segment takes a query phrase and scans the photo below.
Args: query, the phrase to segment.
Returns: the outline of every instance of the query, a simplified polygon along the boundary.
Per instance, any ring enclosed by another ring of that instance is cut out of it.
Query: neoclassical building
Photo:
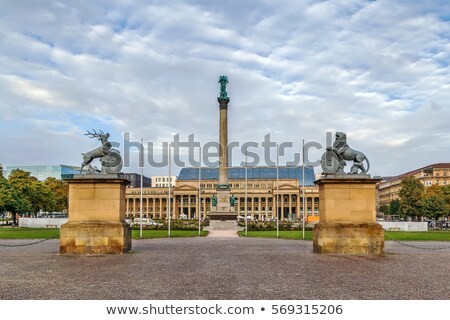
[[[393,200],[399,199],[399,193],[401,189],[401,183],[402,179],[409,176],[413,176],[421,181],[424,186],[428,187],[435,184],[438,185],[445,185],[450,184],[450,163],[436,163],[393,177],[391,177],[377,184],[377,205],[378,209],[382,205],[389,204]]]
[[[247,169],[247,215],[257,220],[267,220],[275,218],[277,211],[281,220],[290,220],[295,221],[300,220],[303,212],[302,191],[302,167],[278,167],[278,188],[277,187],[277,169],[272,167],[255,167]],[[171,218],[176,219],[184,218],[189,219],[197,219],[199,210],[201,214],[201,218],[206,218],[211,210],[213,196],[216,192],[219,173],[218,169],[208,168],[182,168],[175,185],[171,190]],[[168,205],[169,189],[159,187],[143,188],[143,216],[159,219],[168,219]],[[245,216],[246,182],[244,168],[230,168],[228,172],[229,182],[231,186],[231,192],[235,199],[234,208],[238,215]],[[306,213],[309,221],[314,221],[318,219],[319,211],[319,200],[318,187],[314,185],[315,176],[313,168],[305,168],[305,187]],[[140,189],[128,188],[126,192],[127,202],[127,216],[131,218],[140,216]],[[277,203],[276,199],[277,189],[279,197],[278,206],[276,211]],[[199,188],[201,204],[199,209]]]

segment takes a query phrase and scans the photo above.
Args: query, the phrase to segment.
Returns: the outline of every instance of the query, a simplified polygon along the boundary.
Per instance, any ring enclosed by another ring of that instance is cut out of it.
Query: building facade
[[[43,181],[50,177],[53,177],[57,179],[68,179],[73,178],[74,175],[80,173],[80,167],[65,165],[39,165],[35,166],[6,166],[6,172],[5,176],[8,177],[11,172],[15,169],[19,169],[25,171],[30,172],[30,175],[37,178],[38,180]]]
[[[123,173],[123,177],[128,180],[130,181],[130,185],[127,186],[130,188],[140,188],[141,184],[141,175],[136,173]],[[146,187],[151,187],[151,180],[149,177],[143,176],[143,187],[148,188]]]
[[[156,187],[160,187],[165,188],[169,187],[169,183],[171,184],[171,188],[175,186],[177,177],[175,176],[170,176],[172,177],[166,176],[151,176],[152,186]]]
[[[389,178],[385,181],[381,181],[377,186],[377,195],[378,207],[382,205],[389,204],[393,200],[399,199],[399,193],[401,189],[401,183],[402,179],[409,176],[413,176],[417,179],[421,181],[424,186],[428,187],[435,184],[438,185],[445,185],[450,184],[450,163],[436,163],[402,174],[398,176]]]
[[[302,188],[302,167],[290,168],[280,167],[278,171],[279,180],[277,184],[277,168],[257,167],[247,169],[247,184],[245,178],[245,168],[229,168],[228,175],[232,194],[235,200],[232,209],[240,216],[249,216],[256,221],[275,219],[277,210],[280,220],[289,220],[294,221],[301,220],[303,213]],[[219,174],[218,169],[204,168],[183,168],[175,185],[171,190],[171,219],[198,219],[199,212],[202,219],[206,218],[211,211],[213,197],[217,192]],[[158,219],[168,219],[169,188],[158,187],[143,188],[143,216]],[[314,172],[312,168],[305,168],[305,188],[306,216],[310,222],[317,220],[319,215],[319,200],[318,187],[314,185]],[[126,208],[128,217],[136,217],[140,215],[140,190],[127,189],[127,203]]]

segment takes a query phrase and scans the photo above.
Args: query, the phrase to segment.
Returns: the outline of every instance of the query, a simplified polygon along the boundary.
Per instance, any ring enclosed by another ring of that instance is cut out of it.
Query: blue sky
[[[366,153],[371,162],[371,173],[377,175],[394,175],[435,162],[450,162],[450,70],[448,64],[450,57],[450,6],[448,1],[251,1],[52,1],[0,0],[0,162],[4,165],[81,164],[80,153],[95,148],[98,142],[83,136],[85,130],[94,128],[110,132],[112,141],[123,141],[123,134],[128,131],[133,139],[156,142],[171,141],[177,132],[184,141],[192,132],[201,144],[218,139],[218,76],[226,73],[229,80],[229,140],[238,142],[261,141],[268,132],[276,142],[291,141],[299,148],[302,139],[325,143],[325,131],[345,131],[350,145]],[[146,174],[165,174],[166,170],[145,167]],[[134,166],[126,171],[136,171]]]

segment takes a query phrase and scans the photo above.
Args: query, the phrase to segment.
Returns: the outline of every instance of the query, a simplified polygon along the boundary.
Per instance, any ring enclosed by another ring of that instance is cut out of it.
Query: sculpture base
[[[234,210],[234,209],[235,208],[230,206],[230,197],[231,195],[230,190],[223,190],[219,189],[218,191],[217,189],[217,204],[211,208],[211,214],[220,215],[233,215],[237,218],[237,215]],[[217,220],[219,219],[214,219]]]
[[[125,198],[126,186],[130,181],[120,178],[118,174],[110,175],[87,175],[65,180],[69,185],[69,216],[68,223],[61,226],[60,237],[60,252],[64,254],[90,254],[113,253],[124,253],[131,250],[131,228],[125,221],[126,202]]]
[[[384,254],[384,231],[381,225],[377,223],[326,223],[320,222],[313,229],[313,253],[325,254],[329,253],[336,254],[356,254],[379,255]]]
[[[92,221],[88,222],[70,222],[62,226],[60,232],[60,253],[65,254],[116,254],[125,253],[131,250],[131,228],[127,223],[98,221]]]
[[[337,175],[321,179],[315,182],[319,187],[319,201],[320,222],[314,227],[313,234],[313,252],[318,253],[368,254],[373,255],[379,255],[384,253],[384,232],[381,225],[376,222],[376,183],[380,181],[379,179],[371,179],[366,175]]]

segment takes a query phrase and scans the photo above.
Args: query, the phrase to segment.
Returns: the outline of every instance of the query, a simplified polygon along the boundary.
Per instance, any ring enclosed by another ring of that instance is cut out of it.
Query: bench
[[[46,227],[49,228],[57,228],[58,226],[54,224],[47,224]]]
[[[398,227],[391,227],[390,226],[389,231],[400,231],[400,228]]]

